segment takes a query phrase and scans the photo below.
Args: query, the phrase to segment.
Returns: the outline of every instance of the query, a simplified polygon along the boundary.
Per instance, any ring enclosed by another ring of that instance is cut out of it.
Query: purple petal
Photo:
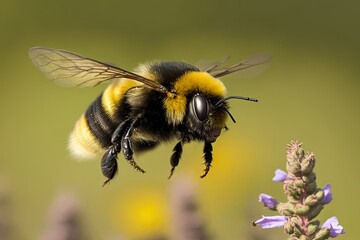
[[[321,202],[323,204],[329,204],[327,203],[331,202],[332,198],[331,186],[332,185],[328,184],[323,188],[324,193],[324,197]]]
[[[345,233],[342,226],[340,225],[339,224],[338,219],[336,217],[332,217],[325,221],[325,222],[322,226],[322,228],[326,228],[330,229],[330,236],[333,238],[337,237],[339,234],[343,234]]]
[[[255,222],[255,224],[259,225],[263,228],[269,228],[280,227],[284,225],[288,220],[286,217],[282,216],[263,216],[263,217]]]
[[[260,194],[259,197],[259,201],[263,202],[264,206],[269,208],[272,209],[276,209],[276,207],[278,203],[278,201],[276,199],[269,195],[265,194]]]
[[[272,180],[276,182],[282,182],[287,179],[290,178],[288,174],[285,172],[279,169],[278,168],[275,172],[275,175]]]

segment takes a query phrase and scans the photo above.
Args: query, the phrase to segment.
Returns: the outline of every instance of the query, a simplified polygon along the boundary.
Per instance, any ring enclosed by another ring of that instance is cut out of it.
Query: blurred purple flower
[[[272,180],[276,182],[282,182],[287,179],[291,177],[285,172],[279,169],[278,168],[275,172],[275,175]]]
[[[269,195],[265,194],[264,195],[263,193],[259,195],[259,201],[262,202],[263,202],[264,206],[269,208],[272,209],[276,209],[276,207],[278,203],[278,201],[276,199]]]
[[[322,226],[322,228],[326,228],[330,229],[330,236],[333,238],[337,237],[339,234],[343,234],[345,233],[342,226],[340,225],[339,224],[338,219],[336,217],[332,217],[325,221],[325,222]]]
[[[255,222],[256,225],[260,225],[263,228],[271,228],[284,226],[284,225],[288,220],[288,218],[283,216],[263,216],[262,218],[256,221]]]
[[[329,204],[327,203],[331,202],[332,198],[331,186],[332,185],[328,184],[322,189],[324,192],[324,197],[321,202],[323,204]]]

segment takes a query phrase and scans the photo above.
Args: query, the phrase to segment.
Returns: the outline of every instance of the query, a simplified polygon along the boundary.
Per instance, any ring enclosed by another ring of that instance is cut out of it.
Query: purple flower
[[[340,225],[339,224],[338,219],[336,217],[332,217],[325,221],[325,222],[322,226],[322,228],[326,228],[330,229],[330,236],[333,238],[337,237],[339,234],[343,234],[345,233],[342,226]]]
[[[287,179],[291,177],[285,172],[279,169],[278,168],[275,172],[275,175],[272,180],[276,182],[282,182]]]
[[[269,195],[265,194],[264,195],[263,193],[259,195],[259,201],[262,202],[263,202],[264,206],[269,208],[272,209],[276,209],[276,207],[278,203],[278,201],[276,199]]]
[[[331,202],[332,198],[331,186],[332,185],[328,184],[322,189],[324,192],[324,197],[321,202],[323,204],[329,204],[327,203]]]
[[[256,225],[260,225],[263,228],[269,228],[280,227],[284,225],[288,220],[288,218],[283,216],[263,216],[263,217],[255,222]]]

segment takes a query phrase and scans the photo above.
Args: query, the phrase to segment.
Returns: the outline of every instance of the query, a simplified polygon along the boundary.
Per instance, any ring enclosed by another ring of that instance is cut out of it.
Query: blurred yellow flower
[[[116,202],[113,203],[113,216],[112,221],[115,229],[121,231],[121,233],[131,238],[149,236],[159,235],[160,233],[164,233],[164,229],[166,229],[166,225],[167,213],[166,198],[160,189],[145,190],[143,188],[130,192],[125,196],[120,196],[116,198]]]

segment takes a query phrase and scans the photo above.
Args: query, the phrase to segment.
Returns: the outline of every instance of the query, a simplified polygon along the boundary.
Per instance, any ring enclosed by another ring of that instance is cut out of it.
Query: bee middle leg
[[[134,128],[138,122],[140,118],[140,117],[136,118],[131,122],[131,123],[122,140],[123,154],[126,160],[130,161],[129,162],[135,169],[136,170],[142,173],[146,173],[145,172],[140,166],[138,166],[133,157],[133,153],[132,144],[130,138],[132,134],[132,132]]]
[[[199,177],[204,178],[208,173],[211,167],[211,165],[213,158],[212,151],[213,149],[211,143],[207,142],[205,142],[203,150],[204,154],[205,165],[204,174]]]

